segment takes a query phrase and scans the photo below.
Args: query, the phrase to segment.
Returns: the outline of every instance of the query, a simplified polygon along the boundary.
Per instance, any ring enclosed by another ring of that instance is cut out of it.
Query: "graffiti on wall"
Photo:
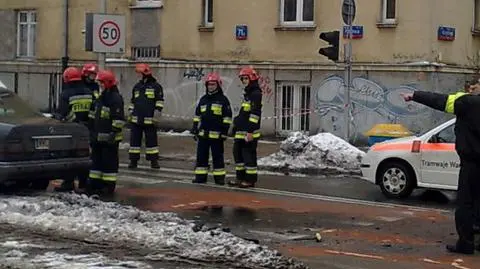
[[[273,89],[271,85],[271,81],[269,76],[264,76],[260,75],[259,80],[259,85],[262,91],[263,95],[263,99],[268,103],[270,102],[274,94],[274,93]]]
[[[194,79],[200,82],[205,75],[203,68],[192,68],[194,69],[189,69],[184,71],[183,77],[189,79]]]
[[[390,88],[382,87],[378,83],[362,77],[358,77],[353,79],[350,91],[350,114],[352,119],[351,126],[352,133],[356,134],[366,132],[376,124],[381,123],[401,123],[407,118],[417,118],[423,116],[430,115],[431,110],[425,106],[414,102],[405,102],[401,97],[400,93],[412,92],[417,90],[415,87],[406,85]],[[341,134],[345,119],[344,115],[345,107],[344,101],[346,97],[344,79],[335,75],[324,80],[317,89],[316,98],[316,110],[317,110],[324,129]],[[422,129],[416,120],[409,124],[411,131],[418,131]]]

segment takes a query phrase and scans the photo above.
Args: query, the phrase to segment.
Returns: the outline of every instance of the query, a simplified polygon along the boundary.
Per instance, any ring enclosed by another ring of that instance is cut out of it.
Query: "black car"
[[[47,188],[50,180],[73,177],[82,172],[88,171],[90,164],[89,132],[85,126],[74,123],[66,123],[46,116],[38,111],[14,93],[0,86],[0,191],[9,187],[18,186],[40,190]]]

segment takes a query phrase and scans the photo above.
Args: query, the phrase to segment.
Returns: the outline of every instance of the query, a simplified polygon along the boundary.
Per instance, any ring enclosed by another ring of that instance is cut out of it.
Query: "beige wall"
[[[273,0],[214,0],[214,31],[199,31],[198,27],[202,20],[202,0],[164,0],[164,7],[151,12],[160,12],[161,45],[163,58],[234,61],[238,60],[253,61],[331,63],[326,59],[318,54],[318,49],[326,44],[318,38],[320,32],[341,29],[343,23],[340,16],[341,0],[317,0],[315,8],[315,23],[317,27],[312,30],[280,31],[275,29],[279,21],[279,0]],[[380,16],[381,0],[357,1],[357,14],[354,25],[364,25],[364,37],[360,40],[353,40],[354,61],[365,63],[394,63],[424,60],[463,65],[478,65],[478,50],[480,46],[480,37],[472,36],[474,1],[430,0],[407,0],[397,1],[398,26],[391,28],[378,28],[377,23]],[[62,52],[62,0],[0,0],[0,6],[4,9],[18,9],[33,8],[38,10],[37,59],[60,59]],[[70,26],[69,51],[71,59],[82,60],[95,59],[95,55],[84,51],[84,35],[80,34],[84,26],[85,13],[98,10],[98,0],[70,0]],[[107,0],[108,12],[127,15],[127,57],[130,50],[129,41],[132,34],[129,22],[130,14],[129,5],[135,0]],[[456,40],[452,42],[437,40],[437,30],[439,25],[456,27]],[[249,40],[241,41],[235,40],[234,29],[236,24],[248,24]]]

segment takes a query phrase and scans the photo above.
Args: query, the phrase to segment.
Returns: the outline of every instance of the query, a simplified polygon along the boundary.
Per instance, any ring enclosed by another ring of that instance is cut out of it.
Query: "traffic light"
[[[329,59],[335,62],[338,61],[339,55],[339,31],[333,31],[329,32],[323,32],[319,35],[320,39],[325,41],[329,43],[329,47],[320,48],[319,53],[320,54],[325,56]]]

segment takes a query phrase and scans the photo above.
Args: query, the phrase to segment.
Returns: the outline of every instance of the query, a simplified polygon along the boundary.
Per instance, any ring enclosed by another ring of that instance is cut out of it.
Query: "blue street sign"
[[[455,28],[450,27],[440,26],[438,29],[438,31],[437,36],[438,40],[448,41],[452,41],[455,40]]]
[[[239,40],[246,40],[248,36],[248,26],[246,25],[236,25],[236,39]]]
[[[352,39],[359,39],[363,38],[363,26],[352,26]],[[348,38],[349,26],[343,26],[343,38],[347,39]]]

